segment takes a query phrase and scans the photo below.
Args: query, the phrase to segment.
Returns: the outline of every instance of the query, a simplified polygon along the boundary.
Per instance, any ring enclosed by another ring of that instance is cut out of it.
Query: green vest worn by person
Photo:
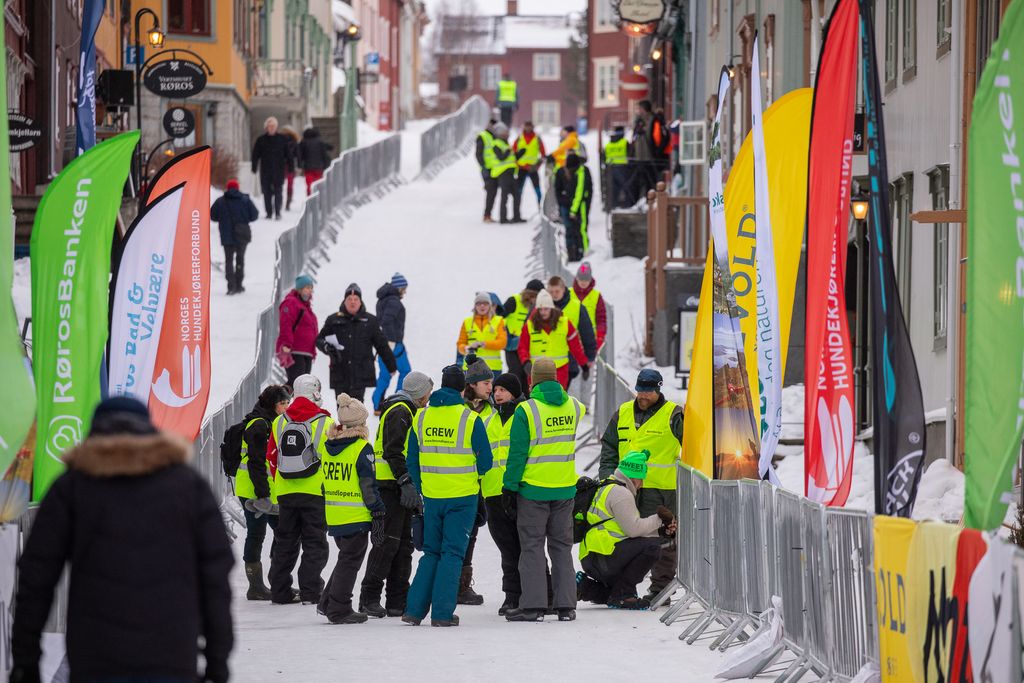
[[[637,430],[634,412],[635,402],[631,400],[622,404],[619,410],[618,425],[618,434],[619,438],[618,453],[620,462],[631,451],[648,450],[651,454],[647,464],[649,471],[644,484],[645,488],[676,491],[677,464],[680,458],[681,446],[679,439],[672,433],[670,422],[677,405],[669,400]]]
[[[532,139],[527,141],[524,135],[520,135],[516,143],[516,148],[525,152],[518,160],[519,166],[530,166],[538,164],[540,160],[540,143],[539,136],[534,135]]]
[[[422,493],[425,497],[437,499],[454,498],[476,495],[479,491],[476,457],[471,442],[474,422],[480,418],[464,405],[430,406],[417,412],[414,428],[418,443]]]
[[[243,432],[240,455],[241,459],[235,477],[235,482],[234,491],[235,495],[241,498],[252,499],[256,498],[254,486],[248,471],[249,457],[248,459],[249,446],[244,436],[244,431]],[[247,430],[257,421],[266,419],[262,417],[257,417],[248,421],[243,429]],[[264,452],[261,456],[266,457]]]
[[[399,401],[394,403],[385,410],[381,416],[378,426],[374,444],[374,453],[376,473],[376,477],[378,481],[394,481],[395,477],[390,466],[383,457],[384,447],[383,441],[384,425],[389,416],[394,410],[399,409],[409,412],[411,417],[414,415],[407,404],[402,401]],[[407,440],[403,448],[403,456],[407,456]]]
[[[274,498],[294,493],[302,493],[318,496],[323,496],[322,488],[323,478],[319,467],[307,476],[300,478],[290,478],[283,476],[280,467],[281,452],[283,447],[282,440],[282,435],[291,421],[285,413],[275,419],[272,426],[272,430],[278,449],[279,467],[275,474],[274,483],[272,489]],[[321,462],[327,454],[325,446],[333,420],[325,415],[318,415],[311,419],[308,423],[312,437],[311,446]]]
[[[623,138],[618,140],[610,141],[605,145],[605,163],[610,166],[620,165],[624,165],[628,163],[628,144],[627,139]]]
[[[608,509],[607,502],[610,491],[619,484],[610,481],[602,484],[595,495],[592,503],[586,514],[586,522],[591,525],[579,547],[579,557],[581,561],[592,552],[607,556],[612,554],[616,545],[627,536]]]
[[[522,482],[536,487],[553,489],[574,486],[577,479],[575,464],[576,435],[580,420],[585,412],[583,405],[572,396],[561,405],[551,405],[533,398],[529,399],[516,408],[524,411],[528,421],[530,445]]]
[[[596,337],[597,331],[596,308],[601,295],[597,289],[593,287],[587,294],[580,303],[582,307],[587,313]],[[575,291],[573,295],[575,298]]]
[[[534,320],[530,320],[525,328],[530,337],[530,360],[535,361],[541,358],[550,358],[558,369],[569,364],[568,328],[569,324],[568,316],[562,314],[559,318],[555,328],[549,333],[542,330]]]
[[[510,316],[505,317],[505,321],[506,329],[509,334],[517,336],[521,335],[523,327],[527,319],[529,313],[522,299],[521,294],[517,293],[512,297],[515,303],[515,309]]]
[[[491,342],[496,340],[498,336],[498,330],[504,319],[499,315],[492,316],[483,329],[478,329],[474,323],[476,317],[472,315],[463,320],[468,343],[477,342]],[[482,345],[474,352],[478,358],[483,359],[490,369],[499,371],[503,370],[501,350],[495,349],[489,349]]]
[[[497,101],[501,104],[514,104],[517,100],[517,85],[516,81],[509,79],[503,79],[498,82],[497,90],[498,94]]]
[[[494,158],[493,166],[491,167],[490,172],[492,178],[497,178],[505,172],[510,170],[514,172],[519,168],[514,154],[511,153],[511,149],[507,141],[500,138],[495,138],[493,142],[493,146],[492,150],[500,151],[504,151],[508,150],[510,152],[506,158],[502,160],[497,158],[497,155],[492,151]]]
[[[355,440],[335,456],[327,452],[321,462],[326,521],[328,527],[333,527],[362,522],[372,522],[372,516],[364,501],[355,464],[362,451],[369,445],[367,441],[361,438]]]
[[[484,170],[490,170],[496,161],[493,148],[495,139],[493,135],[490,131],[485,129],[478,134],[483,143],[483,166]]]
[[[506,469],[512,418],[503,423],[497,412],[493,412],[484,422],[493,457],[492,468],[483,477],[481,481],[481,494],[486,498],[500,495],[502,491],[504,473]]]

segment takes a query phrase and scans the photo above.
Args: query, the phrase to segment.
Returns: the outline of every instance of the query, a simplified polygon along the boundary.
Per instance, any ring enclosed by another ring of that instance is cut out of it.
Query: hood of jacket
[[[550,405],[557,406],[561,406],[569,399],[568,395],[562,387],[560,383],[556,381],[546,381],[534,386],[530,394],[531,398],[536,399]]]
[[[399,390],[394,394],[386,398],[381,402],[380,406],[381,416],[388,408],[397,403],[405,403],[413,414],[420,408],[413,399],[407,394],[403,390]]]
[[[453,389],[442,387],[431,394],[429,401],[429,406],[436,407],[458,405],[464,405],[464,399],[461,393]]]
[[[172,465],[188,463],[192,452],[191,445],[182,439],[168,434],[157,433],[146,435],[133,435],[125,434],[89,437],[64,455],[63,459],[68,468],[94,477],[145,476]]]
[[[318,130],[313,128],[309,128],[304,131],[302,135],[303,139],[309,140],[313,139],[320,138],[320,134]]]
[[[610,137],[610,142],[617,142],[621,140],[625,137],[625,132],[613,132]]]
[[[635,499],[638,492],[632,480],[619,470],[616,468],[611,478],[617,481],[625,487]]]
[[[306,397],[296,397],[289,406],[286,412],[286,415],[290,421],[305,421],[321,414],[329,417],[330,413],[326,410],[318,406]]]
[[[293,289],[286,295],[286,299],[292,299],[297,305],[311,309],[312,303],[312,294],[309,300],[304,300],[298,291],[298,290]]]
[[[389,282],[381,286],[376,293],[378,300],[382,300],[389,297],[400,297],[400,291]]]
[[[243,200],[247,195],[239,190],[240,189],[230,188],[223,193],[223,197],[228,200]]]

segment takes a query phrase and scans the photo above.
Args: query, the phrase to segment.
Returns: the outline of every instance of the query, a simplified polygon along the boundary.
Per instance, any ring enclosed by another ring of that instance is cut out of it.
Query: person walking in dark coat
[[[339,311],[329,316],[316,339],[316,346],[330,357],[330,385],[336,394],[345,393],[358,400],[363,400],[366,388],[374,386],[376,382],[373,353],[375,349],[390,374],[397,372],[396,359],[374,315],[367,313],[362,298],[362,292],[357,284],[353,283],[346,288],[344,299]]]
[[[313,311],[311,301],[315,284],[311,276],[303,274],[296,277],[294,289],[284,298],[279,307],[279,331],[275,349],[278,361],[287,372],[287,385],[291,387],[297,377],[311,372],[313,361],[316,355],[316,338],[319,328],[317,317]]]
[[[291,165],[286,173],[285,198],[285,210],[291,210],[291,206],[294,194],[294,185],[295,171],[298,167],[298,153],[299,135],[291,126],[280,126],[280,132],[288,138],[287,156],[291,163]]]
[[[227,181],[225,193],[213,202],[210,211],[210,218],[218,223],[221,242],[225,255],[225,275],[227,282],[229,295],[244,292],[244,254],[252,236],[250,223],[257,220],[259,216],[258,209],[247,193],[241,193],[238,179],[231,179]]]
[[[265,133],[256,139],[252,152],[251,167],[254,174],[259,171],[261,189],[264,199],[267,218],[281,219],[283,188],[287,173],[294,172],[293,156],[290,152],[290,138],[278,132],[278,121],[274,116],[265,120]]]
[[[299,165],[302,169],[306,184],[306,196],[310,196],[312,184],[323,177],[324,171],[331,165],[333,147],[322,139],[319,131],[315,128],[308,128],[303,133],[303,139],[298,145],[298,159]]]
[[[390,282],[386,283],[377,290],[376,315],[385,337],[395,356],[398,370],[397,389],[401,390],[406,377],[411,370],[411,366],[404,340],[406,310],[402,302],[408,286],[408,280],[400,273],[396,271]],[[377,364],[378,368],[377,383],[373,395],[374,414],[380,415],[381,402],[391,382],[391,374],[387,370],[382,358],[378,355]]]
[[[162,434],[151,424],[147,408],[133,398],[119,397],[103,400],[95,410],[88,438],[63,455],[67,470],[55,480],[40,505],[20,560],[11,645],[12,664],[11,681],[40,681],[41,637],[65,566],[69,566],[69,598],[66,633],[67,655],[71,681],[124,680],[205,681],[223,683],[229,680],[228,662],[233,643],[229,574],[235,561],[215,497],[200,472],[188,465],[192,446],[174,436]],[[205,663],[197,666],[201,649]]]

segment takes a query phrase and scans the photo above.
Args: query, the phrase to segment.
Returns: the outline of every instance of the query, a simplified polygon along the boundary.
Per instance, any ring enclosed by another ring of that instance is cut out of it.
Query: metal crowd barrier
[[[421,140],[421,174],[431,179],[444,164],[462,153],[464,147],[472,142],[476,134],[485,127],[490,115],[490,108],[480,96],[476,95],[467,100],[456,112],[443,118],[436,124],[422,133]]]

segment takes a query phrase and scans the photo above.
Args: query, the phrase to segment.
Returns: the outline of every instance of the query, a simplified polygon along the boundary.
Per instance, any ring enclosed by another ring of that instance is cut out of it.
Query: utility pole
[[[361,36],[359,26],[353,23],[348,27],[343,35],[343,41],[347,43],[348,51],[346,70],[346,79],[344,97],[339,126],[339,131],[341,151],[353,148],[357,146],[356,104],[355,95],[358,85],[357,58],[357,43]]]

